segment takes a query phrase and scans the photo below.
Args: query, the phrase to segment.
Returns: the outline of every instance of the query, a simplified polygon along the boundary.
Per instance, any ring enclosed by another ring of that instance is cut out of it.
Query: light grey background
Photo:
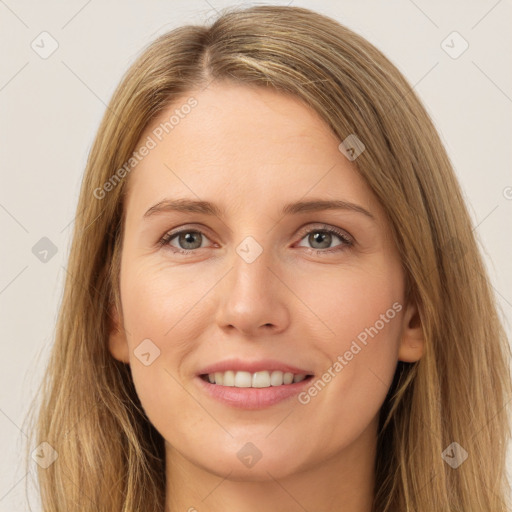
[[[52,341],[61,294],[79,187],[88,151],[106,105],[125,70],[144,46],[158,35],[184,23],[202,23],[233,2],[218,0],[128,2],[124,1],[76,0],[66,2],[0,0],[0,40],[2,51],[0,74],[0,130],[1,152],[0,225],[2,235],[0,277],[1,342],[0,347],[0,511],[28,511],[24,490],[25,481],[33,478],[34,466],[26,473],[21,456],[26,436],[21,429],[29,401],[38,385]],[[511,334],[512,302],[512,269],[510,264],[512,223],[512,199],[511,150],[512,70],[510,66],[512,3],[506,0],[458,1],[395,0],[391,1],[294,1],[293,5],[309,7],[336,19],[374,43],[405,75],[426,106],[441,135],[461,183],[485,257],[507,331]],[[31,250],[42,237],[50,238],[58,252],[44,264]],[[58,49],[44,60],[30,45],[49,50],[50,39],[40,35],[45,30],[58,42]],[[470,47],[456,59],[444,51],[457,52],[463,42],[451,32],[457,31]],[[30,499],[34,510],[39,510],[36,500]],[[284,5],[288,2],[264,2]],[[240,2],[245,5],[263,2]]]

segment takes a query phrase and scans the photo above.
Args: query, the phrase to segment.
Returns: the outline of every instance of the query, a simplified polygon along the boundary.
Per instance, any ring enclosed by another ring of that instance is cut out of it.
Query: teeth
[[[284,375],[282,371],[273,371],[270,376],[270,384],[271,386],[275,386],[282,385],[283,383],[283,375]]]
[[[294,374],[290,372],[274,371],[261,371],[253,373],[242,371],[217,372],[208,374],[207,378],[210,383],[230,387],[241,387],[264,388],[273,386],[277,386],[300,382],[306,378],[306,374]]]

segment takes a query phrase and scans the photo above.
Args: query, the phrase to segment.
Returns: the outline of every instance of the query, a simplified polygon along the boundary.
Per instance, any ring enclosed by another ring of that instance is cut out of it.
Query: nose
[[[216,313],[216,323],[223,330],[236,330],[248,337],[266,336],[284,331],[288,327],[290,320],[290,312],[287,304],[290,299],[290,293],[279,277],[279,267],[273,259],[272,250],[263,250],[255,260],[250,262],[235,252],[232,262],[231,269],[227,276],[222,280],[216,292],[218,300],[218,307]]]

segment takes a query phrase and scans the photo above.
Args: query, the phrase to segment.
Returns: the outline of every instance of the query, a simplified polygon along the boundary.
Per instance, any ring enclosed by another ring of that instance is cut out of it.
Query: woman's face
[[[117,359],[129,362],[136,389],[147,416],[166,441],[168,450],[188,463],[224,477],[250,479],[280,478],[350,454],[352,465],[362,453],[373,449],[379,410],[390,387],[398,359],[411,362],[421,357],[422,345],[414,320],[415,307],[404,303],[404,274],[384,211],[339,146],[340,142],[314,112],[295,99],[271,90],[219,83],[182,97],[149,126],[140,141],[140,161],[129,177],[120,279],[122,311],[115,315],[119,329],[110,334],[110,351]],[[207,373],[215,374],[218,383],[209,383]],[[331,207],[322,207],[320,201],[330,202]]]

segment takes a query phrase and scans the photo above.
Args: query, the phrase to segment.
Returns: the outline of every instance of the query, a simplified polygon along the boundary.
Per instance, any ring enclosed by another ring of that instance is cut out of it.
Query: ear
[[[425,343],[421,320],[417,306],[414,302],[407,305],[403,318],[402,337],[399,348],[398,359],[404,362],[417,362],[422,356],[425,349]]]
[[[109,338],[108,342],[109,350],[113,357],[118,360],[125,363],[129,363],[129,349],[126,334],[119,314],[116,307],[112,306],[110,310],[109,334]]]

